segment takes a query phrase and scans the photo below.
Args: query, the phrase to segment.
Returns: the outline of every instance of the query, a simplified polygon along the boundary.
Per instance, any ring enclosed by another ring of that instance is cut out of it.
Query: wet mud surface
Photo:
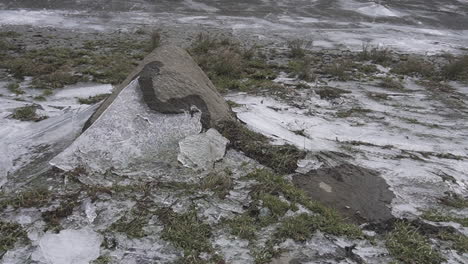
[[[357,222],[377,222],[386,221],[393,218],[389,205],[394,197],[394,194],[389,190],[386,182],[379,175],[376,171],[350,164],[343,164],[333,167],[327,167],[313,170],[306,174],[298,174],[293,176],[293,183],[298,187],[304,190],[310,197],[338,210],[344,215]]]

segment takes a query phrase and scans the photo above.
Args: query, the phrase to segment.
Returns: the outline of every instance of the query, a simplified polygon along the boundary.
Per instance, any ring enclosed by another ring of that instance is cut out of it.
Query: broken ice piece
[[[39,248],[32,254],[32,259],[40,263],[59,264],[87,264],[99,257],[100,253],[100,247],[102,240],[101,236],[97,233],[90,229],[85,228],[78,230],[73,230],[69,229],[60,231],[58,234],[50,233],[46,233],[39,241]]]
[[[185,166],[190,168],[207,170],[213,167],[215,162],[220,160],[225,156],[226,146],[229,141],[225,138],[215,129],[209,129],[207,132],[189,136],[179,142],[180,152],[177,159]]]

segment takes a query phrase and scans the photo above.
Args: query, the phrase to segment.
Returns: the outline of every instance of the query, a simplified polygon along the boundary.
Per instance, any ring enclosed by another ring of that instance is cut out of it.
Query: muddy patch
[[[317,169],[311,171],[306,174],[298,174],[293,176],[293,183],[298,187],[302,189],[313,199],[321,201],[328,206],[333,207],[340,211],[344,215],[357,222],[376,222],[385,221],[393,218],[389,205],[395,195],[389,190],[386,182],[375,171],[350,164],[342,164],[337,166]]]

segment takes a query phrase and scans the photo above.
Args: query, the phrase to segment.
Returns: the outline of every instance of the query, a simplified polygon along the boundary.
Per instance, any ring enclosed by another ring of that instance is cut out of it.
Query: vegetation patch
[[[432,248],[427,238],[419,233],[417,229],[408,223],[401,222],[397,222],[392,232],[387,235],[386,241],[386,245],[391,255],[399,261],[404,263],[425,264],[438,264],[444,262],[445,260],[440,254],[439,252]]]
[[[98,94],[100,95],[90,96],[86,98],[78,98],[78,102],[81,104],[94,104],[99,102],[105,99],[110,95],[108,94]]]
[[[201,259],[200,254],[205,253],[213,254],[214,250],[209,239],[212,237],[212,231],[210,226],[199,219],[195,210],[193,209],[185,213],[180,214],[173,212],[171,208],[163,208],[158,210],[157,214],[159,219],[164,225],[161,237],[165,240],[169,241],[178,247],[184,250],[183,263],[207,263],[207,261]],[[220,257],[216,256],[211,257],[215,259]]]
[[[425,211],[421,217],[427,220],[435,222],[455,222],[460,224],[465,227],[468,227],[468,218],[463,218],[452,216],[446,215],[441,212],[433,210],[429,211]]]
[[[343,89],[330,87],[321,87],[317,90],[314,91],[319,95],[321,99],[335,99],[340,97],[344,94],[348,94],[352,92]]]
[[[9,250],[13,248],[15,244],[19,241],[24,241],[22,242],[28,241],[27,234],[20,224],[1,221],[0,222],[0,256],[3,256],[4,253]]]
[[[308,42],[303,40],[298,39],[288,42],[289,54],[289,56],[292,58],[302,58],[306,56],[306,50],[303,48],[312,46],[312,42]]]
[[[267,137],[259,133],[252,131],[237,121],[223,121],[217,125],[217,130],[225,137],[230,140],[230,143],[233,148],[244,152],[247,156],[256,160],[260,163],[271,168],[280,173],[293,173],[296,169],[298,160],[303,159],[306,153],[291,145],[271,145]]]
[[[128,212],[117,221],[112,224],[109,228],[109,230],[117,232],[126,234],[130,238],[144,238],[147,234],[143,229],[148,222],[152,214],[146,204],[142,202],[140,202],[135,205],[133,209]]]
[[[339,80],[342,81],[346,81],[350,79],[351,78],[351,74],[350,72],[352,68],[354,65],[351,60],[341,60],[334,62],[329,65],[324,69],[325,73],[335,77]]]
[[[352,108],[348,110],[344,111],[338,111],[336,114],[337,117],[342,118],[347,118],[356,114],[364,114],[372,112],[372,110],[363,108],[356,107],[358,108]]]
[[[229,192],[233,187],[233,182],[230,175],[226,173],[214,172],[210,172],[206,177],[202,179],[201,184],[201,188],[206,190],[207,189],[208,189],[216,193],[220,199],[224,199],[229,193]]]
[[[420,58],[412,56],[405,61],[401,62],[392,68],[391,72],[402,75],[422,77],[428,77],[428,78],[436,76],[436,71],[434,66],[432,63]]]
[[[437,233],[437,238],[438,238],[445,241],[450,241],[452,244],[451,248],[463,254],[464,253],[468,253],[468,237],[464,235],[456,233],[452,233],[444,231]]]
[[[80,204],[79,200],[78,199],[79,193],[77,193],[67,197],[64,201],[61,202],[59,206],[55,209],[51,211],[47,211],[42,213],[42,216],[47,225],[46,230],[52,230],[56,231],[59,229],[60,225],[60,220],[69,216],[73,213],[73,209]]]
[[[48,190],[44,188],[35,189],[24,191],[13,196],[8,198],[6,197],[0,200],[0,208],[3,209],[7,207],[7,206],[11,206],[16,209],[19,208],[39,208],[47,205],[51,202],[52,198],[52,193]]]
[[[192,44],[189,52],[199,65],[207,74],[214,84],[222,93],[230,90],[251,91],[261,88],[278,88],[270,82],[276,77],[275,67],[267,63],[264,57],[260,55],[255,46],[246,48],[228,38],[215,37],[201,33]]]
[[[62,47],[49,47],[33,50],[22,50],[10,55],[4,55],[4,57],[0,62],[0,67],[8,70],[16,79],[22,79],[26,76],[33,76],[32,87],[43,89],[55,89],[84,80],[90,80],[102,83],[106,83],[117,84],[122,82],[138,63],[156,43],[156,39],[152,36],[148,41],[136,41],[133,39],[117,38],[105,40],[86,41],[81,49],[74,49]]]
[[[306,56],[299,58],[289,61],[288,65],[288,69],[291,75],[305,81],[309,82],[314,81],[316,77],[314,73],[313,75],[312,68],[312,66],[313,58],[309,56]]]
[[[20,89],[20,87],[19,83],[15,82],[11,83],[10,82],[7,86],[7,89],[11,92],[17,94],[15,95],[20,95],[25,93],[24,91]]]
[[[468,199],[465,197],[456,193],[450,192],[448,192],[444,197],[440,198],[440,202],[445,205],[452,207],[461,209],[462,208],[468,208]]]
[[[380,87],[396,90],[404,90],[404,87],[402,82],[391,77],[384,77],[379,84]]]
[[[226,221],[230,229],[232,235],[238,236],[239,238],[249,240],[254,240],[256,237],[256,232],[257,232],[259,228],[254,217],[252,217],[246,214],[242,214]]]
[[[468,78],[468,55],[464,55],[460,57],[450,61],[448,64],[443,67],[442,66],[441,72],[442,76],[446,79],[453,80],[467,80]]]
[[[366,43],[362,45],[362,50],[358,55],[358,59],[365,61],[371,61],[374,63],[386,66],[390,64],[392,62],[392,58],[391,51],[387,48],[378,47],[378,46],[373,47],[368,43]]]
[[[37,107],[34,105],[27,105],[29,106],[20,107],[15,109],[13,113],[10,117],[21,121],[32,121],[37,122],[43,120],[47,118],[47,116],[40,116],[36,114]]]

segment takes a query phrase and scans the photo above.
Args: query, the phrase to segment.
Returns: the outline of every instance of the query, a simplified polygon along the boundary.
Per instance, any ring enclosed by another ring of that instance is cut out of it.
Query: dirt
[[[338,210],[345,216],[358,223],[367,222],[379,222],[386,221],[393,218],[389,205],[395,195],[389,190],[386,182],[375,171],[347,163],[345,163],[337,166],[322,168],[311,171],[306,174],[298,174],[293,176],[293,183],[298,187],[304,190],[311,198],[322,202],[326,205],[334,208]]]

